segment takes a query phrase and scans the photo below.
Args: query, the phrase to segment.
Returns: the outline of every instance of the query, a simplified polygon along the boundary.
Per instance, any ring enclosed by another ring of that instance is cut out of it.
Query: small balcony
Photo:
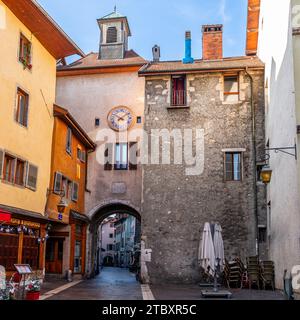
[[[171,102],[171,106],[174,107],[186,107],[186,90],[174,90],[172,91]]]

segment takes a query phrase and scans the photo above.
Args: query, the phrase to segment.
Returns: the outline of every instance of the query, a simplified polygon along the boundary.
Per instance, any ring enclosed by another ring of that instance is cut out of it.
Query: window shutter
[[[83,151],[81,153],[81,160],[82,162],[86,162],[86,153],[87,152]]]
[[[73,181],[72,194],[72,201],[78,201],[78,191],[79,187],[78,183],[74,182]]]
[[[55,175],[54,188],[54,193],[59,194],[61,193],[62,187],[62,174],[58,172],[57,171]]]
[[[26,187],[28,188],[35,191],[37,187],[37,181],[38,171],[38,167],[35,166],[29,163],[28,162],[27,166]]]
[[[130,142],[129,145],[129,170],[137,170],[137,146],[138,146],[137,142]]]
[[[69,128],[68,127],[67,136],[66,151],[71,154],[72,152],[72,130]]]
[[[3,176],[3,171],[4,155],[4,151],[0,149],[0,180]]]
[[[113,144],[111,143],[107,144],[106,143],[105,149],[105,153],[104,155],[105,159],[104,170],[108,171],[112,170],[113,166]]]

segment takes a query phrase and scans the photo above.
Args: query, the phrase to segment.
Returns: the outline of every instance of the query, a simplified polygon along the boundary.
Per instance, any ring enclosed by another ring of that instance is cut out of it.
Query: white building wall
[[[291,0],[279,1],[261,0],[261,8],[258,55],[266,65],[265,75],[266,79],[266,138],[269,143],[270,147],[282,147],[293,146],[297,140],[294,71],[293,48],[293,40],[291,24]],[[298,180],[298,164],[294,157],[270,151],[270,166],[273,171],[272,179],[268,189],[268,199],[271,203],[268,214],[270,259],[275,261],[276,283],[276,288],[282,288],[284,269],[290,271],[293,266],[300,263],[300,224]]]

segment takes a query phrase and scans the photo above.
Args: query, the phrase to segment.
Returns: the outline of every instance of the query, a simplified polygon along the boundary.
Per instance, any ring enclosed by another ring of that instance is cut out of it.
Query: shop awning
[[[0,222],[10,222],[11,220],[11,213],[8,212],[0,209]]]

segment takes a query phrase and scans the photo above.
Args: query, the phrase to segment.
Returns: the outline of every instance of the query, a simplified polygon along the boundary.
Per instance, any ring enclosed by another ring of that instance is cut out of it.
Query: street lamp
[[[272,175],[272,171],[268,163],[270,156],[271,155],[267,154],[264,157],[266,162],[265,166],[262,169],[260,175],[261,179],[264,184],[269,184],[271,180]],[[297,144],[293,145],[295,146],[288,147],[284,147],[268,148],[265,149],[266,152],[274,151],[275,153],[279,153],[279,152],[292,156],[297,160]],[[293,153],[291,152],[292,150],[293,152]]]
[[[68,207],[68,204],[62,197],[60,201],[57,205],[57,208],[59,213],[62,214],[64,213],[66,208]]]
[[[266,166],[262,168],[260,175],[261,179],[264,184],[269,184],[271,180],[272,175],[272,171],[270,167],[267,164]]]
[[[57,209],[59,214],[62,215],[65,211],[65,210],[68,206],[68,204],[66,200],[64,199],[65,195],[65,191],[63,190],[59,190],[59,196],[61,197],[60,201],[57,205]],[[52,190],[48,189],[47,192],[47,196],[49,196],[51,192],[54,193],[52,192],[57,192],[57,190]]]

